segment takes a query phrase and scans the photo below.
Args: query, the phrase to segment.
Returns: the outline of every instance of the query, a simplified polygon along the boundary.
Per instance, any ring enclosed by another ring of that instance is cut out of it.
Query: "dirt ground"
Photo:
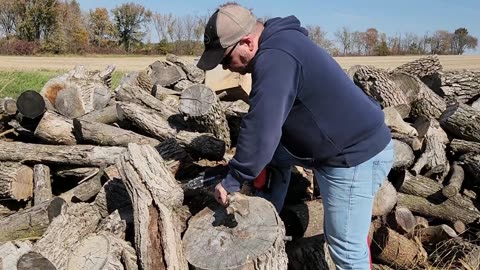
[[[98,56],[93,56],[83,57],[79,56],[69,57],[33,57],[11,56],[0,56],[0,70],[7,71],[11,71],[15,70],[20,71],[53,70],[65,70],[73,68],[76,64],[81,64],[91,70],[96,69],[102,69],[110,64],[114,64],[117,70],[126,72],[142,70],[155,61],[165,59],[165,57],[157,56],[144,56],[140,57],[120,56],[116,57]],[[420,58],[422,56],[388,56],[384,57],[339,57],[335,58],[340,65],[345,69],[357,64],[372,65],[381,68],[394,68],[406,62]],[[471,55],[467,56],[439,56],[442,64],[445,70],[453,70],[464,69],[480,71],[480,55]],[[183,58],[193,62],[198,57],[187,56]]]

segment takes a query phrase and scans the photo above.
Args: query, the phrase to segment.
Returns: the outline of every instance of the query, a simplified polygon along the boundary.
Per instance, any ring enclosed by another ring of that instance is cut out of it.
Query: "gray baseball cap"
[[[205,70],[210,70],[216,67],[222,60],[226,49],[241,40],[241,38],[251,33],[255,25],[257,20],[250,10],[238,5],[228,5],[218,9],[210,18],[205,28],[204,37],[204,43],[205,49],[197,65],[198,68]]]

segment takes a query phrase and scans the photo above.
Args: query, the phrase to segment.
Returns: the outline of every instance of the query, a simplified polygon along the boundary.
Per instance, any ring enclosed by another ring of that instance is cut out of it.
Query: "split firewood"
[[[428,256],[427,253],[420,244],[407,238],[392,230],[384,226],[382,226],[374,232],[372,244],[370,246],[373,257],[389,265],[399,268],[406,269],[404,268],[411,269],[417,267],[421,267],[425,265]]]
[[[424,170],[426,170],[425,175],[428,176],[435,175],[433,174],[439,175],[441,181],[448,173],[450,166],[446,154],[446,146],[449,142],[448,136],[443,130],[440,125],[435,119],[431,119],[430,123],[430,127],[427,132],[425,136],[425,149],[418,160],[416,162],[412,169],[415,174],[420,174]]]
[[[30,241],[11,241],[13,242],[8,242],[0,244],[0,269],[5,270],[17,270],[17,263],[20,257],[27,253],[32,249],[32,245]],[[48,270],[50,269],[45,269]]]
[[[5,121],[12,118],[16,115],[17,111],[17,109],[16,100],[15,100],[11,98],[2,98],[4,99],[0,99],[0,119],[1,121]]]
[[[40,254],[39,253],[30,251],[31,252],[26,253],[20,257],[17,263],[17,270],[57,270],[57,268],[47,259]]]
[[[453,139],[450,144],[450,150],[455,154],[475,153],[480,154],[480,142],[476,142],[468,141],[457,139]]]
[[[46,111],[43,115],[37,127],[34,132],[34,135],[46,143],[50,144],[65,145],[74,145],[78,143],[74,135],[73,131],[74,127],[71,119],[56,113],[52,111]]]
[[[323,205],[322,200],[319,199],[315,200],[307,201],[301,204],[290,205],[286,205],[282,211],[282,219],[289,226],[285,225],[289,236],[295,237],[297,238],[301,237],[306,238],[325,233],[324,232],[323,224],[324,222]]]
[[[89,121],[106,124],[111,124],[117,122],[121,120],[118,115],[116,105],[112,104],[113,105],[109,105],[104,108],[99,110],[95,110],[84,115],[79,118],[81,120]]]
[[[151,93],[154,83],[151,77],[150,76],[151,71],[150,68],[148,68],[144,70],[131,72],[123,75],[119,84],[119,85],[115,91],[116,92],[120,88],[124,87],[128,85],[131,86],[135,86],[147,93]]]
[[[413,231],[416,227],[417,225],[417,221],[415,217],[411,211],[407,208],[403,207],[397,207],[396,209],[387,216],[387,223],[389,227],[401,233],[409,233]]]
[[[60,164],[69,165],[92,166],[100,167],[114,164],[117,157],[127,150],[123,147],[107,147],[84,145],[66,146],[54,145],[31,144],[19,142],[10,142],[0,141],[0,161],[33,162],[37,162],[47,164]]]
[[[418,238],[422,243],[427,244],[436,244],[442,241],[449,239],[454,238],[458,236],[454,229],[447,225],[443,224],[444,225],[431,226],[427,228],[421,228],[417,229],[413,232],[412,233],[413,236],[418,237]]]
[[[100,215],[96,209],[96,207],[85,203],[77,203],[62,209],[61,214],[54,219],[40,240],[36,242],[32,250],[39,253],[53,263],[57,269],[66,269],[67,263],[72,250],[83,239],[89,234],[95,231],[96,228],[101,219]]]
[[[102,187],[101,178],[104,174],[104,169],[101,168],[96,175],[92,178],[78,185],[72,189],[58,196],[62,198],[68,203],[77,202],[86,202],[97,195],[100,191]]]
[[[372,212],[372,216],[382,216],[388,214],[394,207],[396,203],[396,189],[389,180],[385,180],[379,190],[375,195],[374,199]]]
[[[158,84],[162,86],[170,86],[183,79],[187,79],[187,76],[181,67],[167,61],[156,61],[149,66],[151,70],[151,74],[150,75],[152,79],[154,84]]]
[[[440,118],[440,123],[444,129],[457,137],[455,138],[462,139],[476,142],[480,142],[480,111],[474,110],[471,106],[463,104],[451,104],[445,111]]]
[[[111,91],[109,88],[108,83],[115,68],[114,66],[109,66],[103,71],[87,71],[84,66],[78,65],[72,70],[55,78],[49,80],[42,89],[40,93],[50,104],[56,111],[65,116],[72,118],[81,116],[91,111],[104,108],[109,102],[111,98]]]
[[[392,72],[394,73],[403,72],[417,77],[429,87],[429,88],[434,89],[440,87],[441,81],[441,77],[443,74],[443,68],[437,55],[432,55],[424,57],[408,62],[396,68]]]
[[[448,99],[453,99],[460,103],[468,103],[480,95],[480,72],[463,70],[459,71],[448,71],[442,74],[442,85],[440,89],[441,95]]]
[[[314,269],[335,270],[335,266],[330,256],[329,257],[328,247],[325,241],[324,235],[320,234],[311,237],[294,239],[290,242],[286,242],[286,250],[288,257],[288,269],[296,270],[307,269]]]
[[[40,164],[36,164],[33,169],[34,195],[34,205],[38,205],[44,202],[49,200],[53,197],[52,193],[50,173],[50,169],[48,166]]]
[[[181,238],[178,224],[179,220],[175,213],[175,208],[181,207],[183,200],[183,191],[165,165],[163,159],[153,147],[146,145],[129,144],[127,152],[119,159],[117,166],[130,196],[134,210],[135,230],[135,245],[141,269],[163,269],[175,267],[179,269],[188,269],[187,262],[181,244]],[[152,246],[163,247],[162,249],[151,249]]]
[[[225,142],[225,146],[228,150],[230,146],[230,133],[227,119],[223,108],[215,92],[204,85],[198,84],[183,90],[180,101],[180,112],[186,117],[186,121],[189,128],[195,131],[213,134],[217,138]]]
[[[28,209],[20,211],[7,217],[0,219],[0,227],[2,228],[0,231],[0,242],[21,239],[34,239],[42,236],[53,219],[60,214],[62,207],[66,202],[62,199],[57,197],[34,206]]]
[[[398,112],[394,107],[387,107],[389,108],[384,108],[383,110],[385,117],[385,122],[392,132],[394,132],[412,136],[418,136],[418,133],[416,129],[404,121]]]
[[[212,269],[263,269],[267,270],[280,269],[287,269],[287,255],[285,251],[285,228],[273,205],[264,199],[256,197],[244,197],[236,197],[245,203],[242,211],[229,214],[224,207],[219,205],[205,208],[189,220],[189,226],[183,238],[183,243],[187,260],[194,268],[203,270]],[[237,194],[233,196],[243,196]]]
[[[205,79],[205,72],[197,67],[196,65],[187,62],[183,60],[177,56],[172,54],[167,54],[166,59],[166,60],[175,64],[181,67],[186,74],[188,79],[194,83],[202,83]]]
[[[394,148],[395,152],[393,166],[391,166],[395,169],[401,169],[408,168],[414,163],[415,157],[412,148],[407,144],[401,141],[395,140],[396,139],[393,140],[394,144]]]
[[[442,189],[442,193],[445,197],[450,198],[454,197],[459,193],[462,186],[462,184],[465,178],[465,176],[463,168],[456,162],[455,162],[452,167],[451,171],[452,171],[449,181],[448,185],[447,185]]]
[[[29,167],[20,163],[14,162],[0,162],[0,197],[5,198],[11,198],[18,201],[22,200],[26,200],[32,197],[33,189],[33,170]]]
[[[157,140],[131,131],[116,127],[105,124],[77,119],[73,119],[73,124],[77,138],[84,142],[93,143],[97,145],[108,146],[123,146],[127,147],[128,143],[147,144],[153,146],[159,145],[157,144],[161,143]]]
[[[474,183],[480,183],[480,165],[479,167],[480,161],[480,154],[466,154],[462,156],[459,159],[465,170],[472,178],[469,182]]]
[[[34,119],[40,116],[45,112],[47,108],[45,99],[37,92],[32,90],[28,90],[21,93],[17,99],[16,108],[17,106],[18,111],[21,115],[30,119]]]

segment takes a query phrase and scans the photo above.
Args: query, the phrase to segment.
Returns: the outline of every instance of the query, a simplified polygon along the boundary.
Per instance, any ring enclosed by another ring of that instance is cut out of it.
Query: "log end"
[[[26,200],[32,197],[33,193],[33,169],[27,166],[23,165],[16,171],[16,175],[15,177],[16,181],[12,182],[11,187],[11,195],[13,199],[20,200]]]
[[[33,119],[41,115],[45,112],[46,108],[45,100],[40,94],[35,91],[31,90],[27,90],[22,93],[18,98],[16,103],[18,110],[23,116]]]
[[[40,254],[36,252],[28,252],[20,257],[17,264],[17,269],[20,270],[57,270],[57,268],[46,258]]]

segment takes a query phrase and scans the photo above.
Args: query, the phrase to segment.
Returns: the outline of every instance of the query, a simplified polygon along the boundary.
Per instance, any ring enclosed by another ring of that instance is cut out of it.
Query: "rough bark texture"
[[[415,236],[419,238],[422,243],[431,244],[436,244],[442,241],[453,238],[458,236],[456,232],[450,227],[447,225],[439,225],[435,226],[431,226],[427,228],[421,228],[415,231]]]
[[[64,207],[61,214],[55,218],[48,228],[44,235],[34,246],[33,250],[39,253],[49,260],[59,269],[66,269],[69,256],[74,249],[76,245],[90,233],[94,232],[97,226],[100,221],[101,217],[95,207],[91,205],[83,203],[77,203],[68,207]]]
[[[154,269],[189,269],[182,249],[179,229],[176,225],[178,218],[175,213],[175,208],[181,207],[183,199],[183,191],[166,167],[163,160],[156,150],[150,146],[130,144],[126,153],[119,159],[117,166],[125,184],[133,205],[135,229],[135,245],[141,268],[145,270]]]
[[[19,142],[10,142],[0,141],[0,161],[11,161],[36,162],[48,164],[65,164],[72,165],[95,166],[104,166],[114,164],[117,157],[127,149],[120,147],[105,147],[85,145],[68,146],[52,145],[30,144]]]
[[[52,199],[52,193],[50,173],[50,169],[48,166],[40,164],[36,164],[33,169],[34,192],[34,205],[37,205],[49,200]]]
[[[442,74],[442,86],[440,89],[440,94],[448,99],[453,99],[461,103],[467,103],[471,102],[475,99],[480,95],[480,72],[476,71],[460,70],[458,71],[447,71]]]
[[[401,72],[396,72],[392,74],[391,75],[391,79],[399,89],[403,92],[406,97],[408,101],[408,104],[411,104],[417,100],[418,100],[420,92],[421,92],[421,85],[419,85],[417,80],[415,76],[407,73]]]
[[[243,100],[238,100],[234,102],[230,102],[222,101],[222,105],[224,108],[226,117],[228,121],[230,132],[230,137],[233,145],[235,145],[239,134],[241,124],[243,117],[247,114],[249,109],[249,105]]]
[[[415,217],[411,211],[407,208],[401,207],[397,207],[394,212],[387,216],[387,223],[390,227],[391,228],[402,233],[409,233],[413,231],[417,224],[416,218]]]
[[[53,219],[60,214],[62,206],[66,203],[62,198],[54,198],[54,199],[47,201],[28,209],[20,211],[5,218],[0,220],[0,242],[8,241],[12,240],[33,238],[42,236]]]
[[[61,168],[57,170],[56,169],[55,176],[56,176],[64,178],[69,178],[80,179],[82,180],[86,178],[89,178],[97,174],[99,170],[99,168],[95,167],[82,167],[78,168]]]
[[[80,117],[79,119],[87,121],[89,121],[106,124],[111,124],[120,121],[115,104],[111,104],[113,105],[109,105],[102,109],[93,111]]]
[[[190,219],[188,228],[183,238],[186,256],[193,269],[255,269],[274,270],[287,269],[287,256],[284,243],[285,229],[283,224],[272,204],[262,198],[254,197],[247,197],[247,211],[242,214],[234,213],[234,220],[228,215],[223,207],[218,205],[214,208],[207,207]]]
[[[463,165],[465,169],[465,171],[472,177],[468,179],[470,183],[480,183],[480,154],[466,154],[462,156],[461,156],[459,160]]]
[[[186,79],[188,77],[183,70],[179,67],[169,62],[165,61],[156,61],[150,65],[151,71],[150,77],[151,76],[154,84],[158,84],[162,86],[170,86],[182,79]]]
[[[101,178],[104,174],[104,170],[100,169],[96,175],[92,178],[87,180],[88,181],[83,182],[72,189],[60,195],[60,197],[64,199],[67,203],[77,202],[81,201],[82,202],[86,202],[97,195],[100,191],[102,187]]]
[[[474,153],[480,153],[480,142],[474,142],[457,139],[453,139],[450,144],[450,149],[453,153],[457,154]]]
[[[217,138],[224,141],[227,149],[230,147],[230,133],[227,119],[223,108],[215,92],[209,88],[201,84],[197,84],[183,91],[180,102],[180,110],[187,119],[187,123],[192,130],[202,132],[211,133]]]
[[[391,72],[396,73],[400,72],[409,74],[417,77],[432,89],[436,89],[440,87],[443,68],[441,64],[437,55],[432,55],[430,56],[424,57],[404,64],[396,68]]]
[[[172,54],[168,54],[166,58],[167,61],[174,63],[182,68],[183,70],[186,74],[189,80],[195,83],[203,83],[203,82],[205,78],[205,72],[197,67],[196,65],[189,63],[188,62],[183,60],[177,56]]]
[[[10,242],[7,242],[0,245],[0,270],[17,270],[17,263],[20,257],[25,254],[29,252],[32,248],[31,242],[27,241],[14,241]]]
[[[36,252],[28,252],[20,257],[17,264],[17,270],[57,270],[55,266],[47,259],[40,254]]]
[[[412,103],[412,109],[411,116],[424,116],[430,118],[438,119],[445,110],[447,106],[445,101],[419,79],[417,78],[413,78],[416,80],[419,87],[419,91],[418,95],[417,100]]]
[[[74,119],[73,124],[78,138],[85,142],[92,143],[99,145],[110,146],[126,146],[130,143],[143,144],[147,144],[153,146],[157,146],[160,142],[156,139],[141,135],[137,133],[105,124],[94,122],[82,120]]]
[[[3,121],[10,119],[17,113],[17,107],[16,102],[14,99],[10,98],[3,98],[5,99],[0,99],[0,120]]]
[[[445,197],[450,198],[452,198],[456,196],[459,192],[462,186],[465,176],[463,168],[456,162],[455,162],[452,167],[452,172],[449,181],[448,185],[447,185],[442,189],[442,193]]]
[[[49,144],[66,145],[74,145],[78,143],[74,135],[73,130],[74,126],[72,120],[68,118],[58,114],[52,111],[46,111],[34,132],[34,135],[38,138]]]
[[[31,168],[20,163],[12,162],[0,162],[0,197],[7,198],[11,198],[18,201],[28,199],[32,197],[33,189],[33,171]]]
[[[417,151],[421,149],[422,147],[422,140],[415,136],[406,135],[401,133],[392,132],[392,138],[402,142],[408,145],[413,151]]]
[[[443,128],[456,136],[456,138],[461,139],[477,142],[480,142],[480,111],[475,110],[470,106],[463,104],[453,104],[447,108],[440,118],[440,123]]]

